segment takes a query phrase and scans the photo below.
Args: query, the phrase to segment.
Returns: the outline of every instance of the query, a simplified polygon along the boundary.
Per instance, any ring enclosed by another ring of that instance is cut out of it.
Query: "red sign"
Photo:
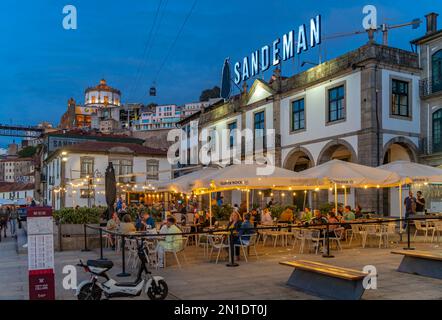
[[[30,300],[55,300],[55,292],[54,273],[52,269],[48,269],[46,270],[39,270],[29,271],[29,294]]]
[[[31,217],[29,218],[36,217],[47,217],[52,216],[52,208],[48,207],[28,207],[27,210],[27,217]]]

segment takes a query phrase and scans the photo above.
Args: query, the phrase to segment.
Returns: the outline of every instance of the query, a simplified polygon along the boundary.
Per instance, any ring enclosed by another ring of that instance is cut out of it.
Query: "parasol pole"
[[[344,186],[344,206],[347,206],[347,194],[346,187],[344,184],[343,188]]]
[[[335,182],[334,186],[335,192],[335,214],[337,214],[338,210],[338,198],[337,189],[337,185]]]
[[[246,199],[247,209],[247,213],[249,213],[249,191],[250,190],[246,189]]]
[[[209,192],[209,218],[210,228],[212,228],[212,203],[211,205],[212,199],[212,192]]]
[[[403,210],[402,205],[402,182],[400,182],[399,187],[399,208],[400,220],[400,234],[404,233],[403,232],[403,224],[402,219],[403,215],[402,210]]]

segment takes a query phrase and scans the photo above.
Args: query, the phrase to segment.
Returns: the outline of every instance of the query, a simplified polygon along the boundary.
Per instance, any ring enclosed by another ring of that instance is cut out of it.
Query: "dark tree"
[[[202,92],[200,96],[200,101],[207,101],[210,99],[215,98],[219,98],[220,96],[220,88],[217,86],[216,86],[211,89],[207,89],[203,91]]]
[[[36,154],[37,150],[37,148],[33,146],[27,146],[18,152],[19,157],[24,158],[28,158],[32,157]]]

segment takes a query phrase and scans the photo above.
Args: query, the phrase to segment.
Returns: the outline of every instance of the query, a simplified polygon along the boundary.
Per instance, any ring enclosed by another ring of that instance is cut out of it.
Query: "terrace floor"
[[[354,243],[350,249],[346,244],[343,251],[332,250],[332,254],[336,257],[327,259],[313,253],[299,254],[299,247],[276,247],[258,245],[258,260],[252,255],[247,264],[242,257],[238,267],[227,268],[225,259],[216,264],[208,261],[204,256],[202,248],[187,247],[185,251],[187,263],[180,254],[179,256],[183,265],[181,269],[176,265],[173,256],[168,256],[168,265],[166,269],[152,270],[154,274],[163,275],[169,286],[169,299],[181,299],[188,300],[211,299],[233,300],[238,299],[264,300],[269,299],[319,299],[285,285],[293,269],[278,264],[279,260],[306,259],[359,270],[368,264],[376,267],[378,275],[376,290],[366,290],[362,299],[372,300],[377,299],[442,299],[442,280],[397,272],[402,256],[390,254],[391,249],[401,249],[405,244],[392,241],[389,248],[379,249],[374,242],[370,248],[361,248],[360,243]],[[0,299],[28,299],[27,264],[27,256],[15,254],[15,240],[6,237],[0,244]],[[63,289],[62,283],[64,275],[62,271],[65,265],[74,265],[80,260],[95,259],[99,257],[98,249],[90,252],[72,251],[55,253],[56,285],[56,298],[64,300],[75,299],[74,291]],[[115,277],[121,270],[121,254],[117,254],[109,249],[105,249],[104,256],[116,263],[110,274]],[[442,252],[440,244],[419,242],[419,237],[417,242],[412,245],[418,249]],[[78,268],[78,282],[87,279],[88,275]],[[138,299],[148,299],[143,293]],[[126,271],[137,273],[128,267]],[[128,281],[132,278],[123,278],[123,281]]]

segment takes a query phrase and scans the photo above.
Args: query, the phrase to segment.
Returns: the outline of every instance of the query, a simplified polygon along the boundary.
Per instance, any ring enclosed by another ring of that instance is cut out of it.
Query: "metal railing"
[[[420,96],[422,97],[426,97],[436,93],[442,93],[442,79],[439,79],[428,78],[420,80]]]
[[[118,232],[108,230],[104,227],[100,227],[84,224],[84,247],[83,252],[91,251],[88,247],[88,238],[87,229],[95,230],[99,230],[100,246],[99,250],[100,254],[100,260],[105,260],[103,248],[103,232],[112,236],[121,238],[121,250],[122,272],[116,276],[123,277],[131,276],[126,272],[125,239],[148,238],[155,238],[169,236],[184,236],[211,235],[221,231],[229,233],[229,263],[226,264],[227,267],[235,267],[240,265],[235,262],[235,245],[234,240],[238,230],[234,229],[216,229],[204,231],[175,233],[173,234],[149,233],[125,234]],[[405,250],[415,250],[411,245],[411,235],[410,222],[417,221],[428,221],[435,220],[442,221],[442,216],[437,216],[433,217],[418,217],[383,219],[383,218],[360,221],[356,220],[345,222],[332,223],[312,224],[305,223],[303,224],[290,224],[254,227],[246,229],[250,232],[252,230],[256,233],[267,230],[277,230],[297,228],[306,229],[318,229],[318,227],[324,228],[323,238],[325,245],[324,251],[322,257],[327,258],[331,258],[335,257],[331,253],[329,236],[330,232],[330,226],[357,225],[376,225],[396,223],[402,224],[406,222],[406,230],[407,238]],[[399,243],[401,243],[403,234],[399,232],[400,238]]]

